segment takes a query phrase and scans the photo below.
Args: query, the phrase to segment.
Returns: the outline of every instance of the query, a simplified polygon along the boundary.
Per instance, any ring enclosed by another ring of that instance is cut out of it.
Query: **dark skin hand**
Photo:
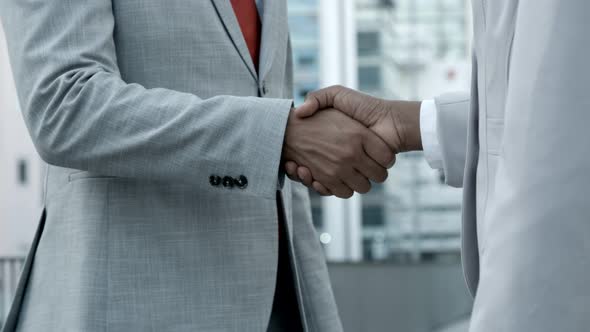
[[[419,122],[420,102],[390,101],[370,96],[351,89],[339,86],[334,86],[324,89],[309,94],[305,103],[296,110],[297,117],[303,118],[320,115],[326,109],[336,109],[351,118],[361,123],[379,136],[386,142],[392,153],[396,154],[401,152],[422,150],[422,144],[420,134]],[[300,163],[290,160],[285,163],[285,171],[292,180],[301,182],[321,194],[326,196],[334,194],[331,190],[330,186],[326,186],[305,163]],[[395,160],[394,157],[388,167],[392,167]]]
[[[315,178],[332,194],[341,198],[350,198],[354,192],[365,193],[371,189],[371,181],[380,183],[385,181],[387,177],[387,167],[393,163],[395,156],[387,144],[375,133],[343,113],[333,109],[327,109],[315,115],[302,118],[292,112],[288,121],[283,149],[283,161],[292,161],[297,164],[306,166],[306,171],[313,173]]]

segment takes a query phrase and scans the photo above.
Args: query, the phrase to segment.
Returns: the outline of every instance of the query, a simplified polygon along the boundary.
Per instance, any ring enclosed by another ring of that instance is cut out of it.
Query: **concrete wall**
[[[384,331],[407,332],[425,332],[438,331],[448,325],[468,317],[472,306],[472,299],[465,286],[460,264],[425,265],[354,264],[330,264],[329,268],[335,294],[345,331],[350,332],[379,332]]]

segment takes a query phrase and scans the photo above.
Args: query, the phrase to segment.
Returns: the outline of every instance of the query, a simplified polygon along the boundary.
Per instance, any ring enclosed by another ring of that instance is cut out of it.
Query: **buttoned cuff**
[[[437,129],[437,112],[436,105],[434,100],[426,100],[421,103],[420,116],[420,129],[424,155],[430,167],[434,169],[442,169],[443,167],[442,154]]]

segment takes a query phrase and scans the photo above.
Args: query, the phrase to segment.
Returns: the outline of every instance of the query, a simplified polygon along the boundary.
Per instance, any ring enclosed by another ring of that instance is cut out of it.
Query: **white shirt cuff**
[[[420,124],[421,138],[423,147],[423,151],[426,159],[431,168],[436,169],[442,169],[443,167],[442,154],[437,131],[437,112],[436,105],[434,100],[426,100],[421,103],[420,116]]]

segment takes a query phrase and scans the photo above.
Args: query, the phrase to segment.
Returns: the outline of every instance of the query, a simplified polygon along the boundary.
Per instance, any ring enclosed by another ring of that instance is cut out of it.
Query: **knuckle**
[[[355,141],[354,142],[358,144],[362,144],[364,142],[366,135],[365,131],[363,129],[365,128],[358,127],[356,128],[354,128],[352,132],[352,137]]]
[[[337,167],[340,169],[343,167],[343,163],[347,163],[353,161],[355,157],[355,151],[352,147],[348,146],[344,147],[343,147],[340,153],[339,158],[339,162]]]
[[[343,156],[343,161],[347,163],[349,163],[353,162],[357,160],[358,156],[355,150],[355,149],[350,148],[346,150]]]
[[[336,167],[330,168],[329,168],[325,171],[326,175],[330,178],[336,178],[338,176],[339,172],[339,166]]]
[[[341,85],[334,85],[326,89],[326,92],[331,95],[334,96],[335,96],[344,89],[346,89]]]

